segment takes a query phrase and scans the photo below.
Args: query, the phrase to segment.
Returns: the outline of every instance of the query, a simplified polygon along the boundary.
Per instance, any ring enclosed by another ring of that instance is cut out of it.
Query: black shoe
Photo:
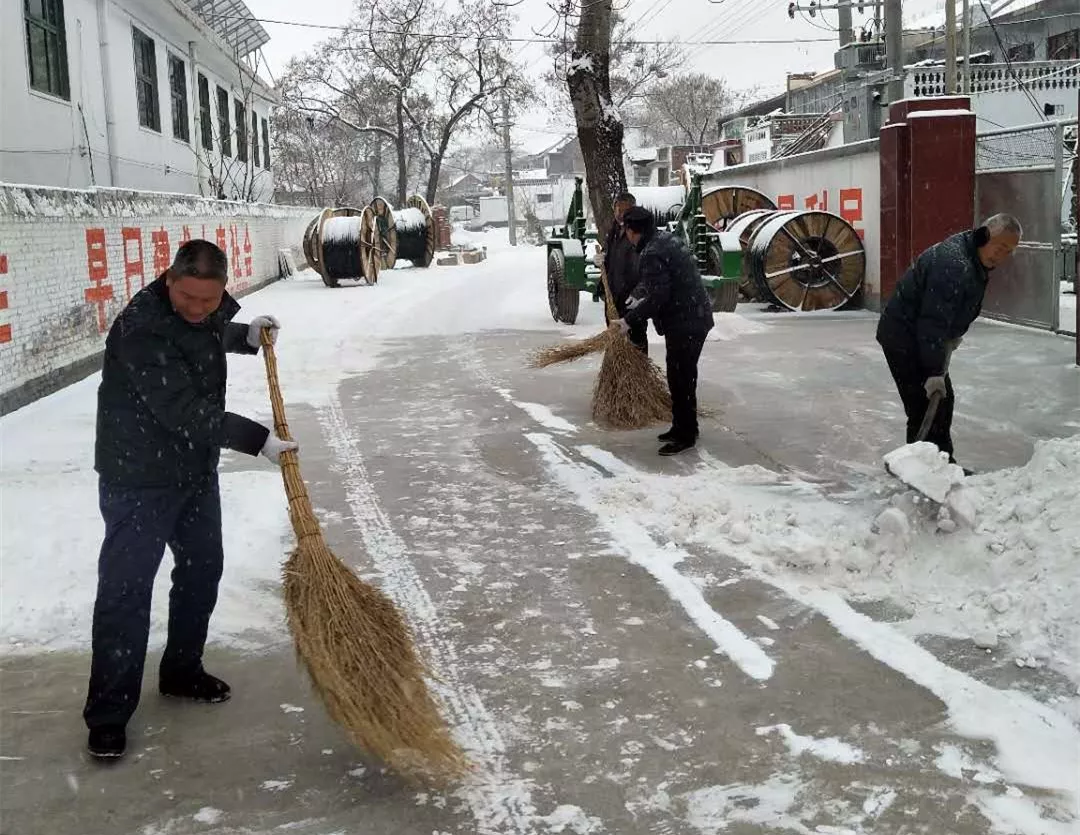
[[[675,439],[661,447],[659,451],[659,455],[667,457],[679,454],[696,446],[694,441]]]
[[[99,760],[115,760],[120,758],[124,755],[126,748],[126,732],[124,726],[114,725],[108,725],[94,728],[89,731],[87,750],[90,756]]]
[[[665,432],[657,436],[657,440],[661,442],[668,442],[673,440],[677,437],[673,429]]]
[[[231,696],[231,689],[225,682],[207,673],[200,668],[193,672],[180,674],[166,674],[161,676],[159,682],[159,691],[162,695],[187,699],[204,703],[218,703],[228,701]]]
[[[965,477],[970,477],[976,475],[976,471],[966,468],[962,468]]]

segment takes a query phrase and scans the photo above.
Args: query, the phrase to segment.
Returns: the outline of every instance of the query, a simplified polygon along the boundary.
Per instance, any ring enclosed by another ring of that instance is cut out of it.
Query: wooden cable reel
[[[759,226],[747,250],[747,272],[756,285],[761,298],[793,311],[836,310],[853,301],[861,288],[865,273],[866,257],[862,241],[853,227],[838,215],[821,211],[777,212]]]
[[[422,196],[413,194],[407,201],[404,208],[394,213],[396,232],[396,258],[411,261],[416,268],[428,268],[434,260],[434,256],[437,245],[437,231],[430,207]]]
[[[315,228],[310,237],[310,246],[305,245],[305,252],[310,248],[309,262],[321,275],[325,285],[337,288],[342,280],[362,281],[370,285],[377,283],[381,259],[379,255],[377,224],[375,214],[371,208],[340,207],[335,209],[325,208],[315,222]],[[310,236],[306,233],[305,243]]]
[[[386,199],[377,195],[369,204],[375,216],[378,235],[378,255],[380,262],[380,268],[386,270],[393,269],[397,260],[398,242],[398,235],[393,207]]]
[[[738,236],[739,244],[744,253],[748,252],[749,245],[760,226],[778,213],[768,209],[758,209],[746,212],[727,224],[727,231]],[[738,287],[739,296],[748,301],[762,301],[757,284],[750,276],[747,268],[748,260],[744,258],[743,263],[742,278]]]
[[[745,213],[757,210],[776,210],[777,206],[768,196],[752,188],[743,186],[725,186],[704,194],[701,199],[701,210],[711,227],[720,231],[726,231],[729,223]]]

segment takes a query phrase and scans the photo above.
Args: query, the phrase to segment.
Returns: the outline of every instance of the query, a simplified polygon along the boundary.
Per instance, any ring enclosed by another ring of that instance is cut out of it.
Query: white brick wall
[[[203,237],[223,245],[230,262],[229,292],[242,293],[278,277],[278,249],[300,249],[302,235],[314,209],[220,201],[180,195],[108,189],[74,190],[0,184],[0,397],[6,410],[54,388],[67,371],[85,366],[101,352],[109,325],[134,293],[157,276],[171,260],[183,239]]]

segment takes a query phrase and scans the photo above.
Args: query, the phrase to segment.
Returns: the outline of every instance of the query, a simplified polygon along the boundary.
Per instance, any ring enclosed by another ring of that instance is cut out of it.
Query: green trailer
[[[597,239],[596,230],[587,228],[584,209],[583,180],[576,177],[574,194],[570,204],[565,225],[552,230],[552,235],[546,240],[548,298],[551,315],[557,323],[575,324],[579,310],[580,294],[585,291],[596,298],[601,284],[600,270],[585,254],[586,243]],[[738,298],[738,288],[743,272],[743,253],[738,236],[716,230],[708,222],[701,209],[701,178],[695,175],[689,193],[673,220],[660,219],[667,228],[685,242],[694,254],[715,311],[734,311]]]

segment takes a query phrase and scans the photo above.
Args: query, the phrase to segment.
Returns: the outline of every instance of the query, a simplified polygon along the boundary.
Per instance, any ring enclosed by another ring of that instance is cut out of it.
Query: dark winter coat
[[[978,257],[974,231],[967,231],[950,237],[924,251],[907,270],[881,314],[877,331],[877,340],[887,350],[910,354],[925,376],[939,376],[944,372],[948,350],[947,343],[962,337],[980,313],[988,281],[988,274]]]
[[[638,253],[635,247],[625,236],[623,228],[619,223],[613,222],[604,245],[604,270],[614,303],[620,315],[625,315],[625,303],[638,284]]]
[[[222,446],[255,456],[267,440],[269,430],[251,420],[225,411],[226,377],[226,352],[256,354],[246,341],[248,326],[230,322],[241,307],[226,293],[218,310],[202,323],[192,326],[173,311],[163,276],[139,292],[112,325],[107,339],[98,401],[95,468],[104,481],[122,486],[165,486],[190,484],[215,472]]]
[[[657,231],[639,242],[639,280],[629,302],[625,320],[633,327],[653,318],[658,332],[666,335],[704,335],[712,329],[714,322],[711,303],[693,255],[681,241],[666,231]]]

